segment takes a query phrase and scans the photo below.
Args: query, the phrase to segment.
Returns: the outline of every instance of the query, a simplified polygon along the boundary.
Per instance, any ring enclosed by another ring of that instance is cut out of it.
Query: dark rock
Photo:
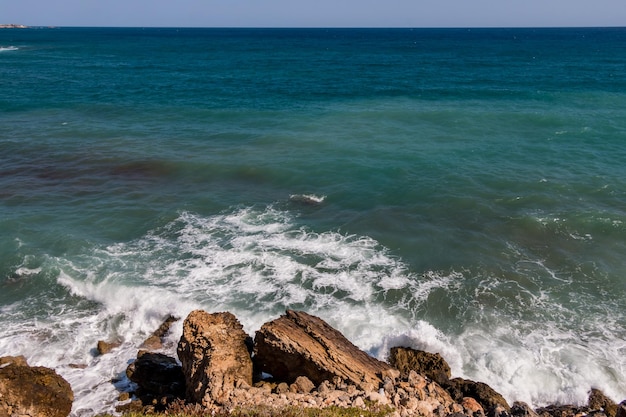
[[[624,400],[617,406],[616,417],[626,417],[626,400]]]
[[[600,390],[593,388],[590,392],[588,402],[588,406],[590,410],[603,410],[607,417],[616,417],[618,406]]]
[[[451,376],[451,370],[449,366],[439,353],[431,353],[406,347],[395,347],[390,350],[389,361],[390,365],[399,370],[402,374],[407,375],[411,369],[433,380],[442,385],[448,382]]]
[[[181,366],[177,363],[176,359],[163,354],[147,352],[143,354],[127,367],[126,373],[129,379],[137,384],[142,389],[141,394],[146,394],[156,396],[169,396],[183,398],[185,391],[185,382]]]
[[[29,367],[24,357],[0,358],[0,412],[0,416],[60,417],[65,417],[70,413],[74,397],[70,384],[66,381],[53,370],[45,367]]]
[[[467,380],[460,378],[455,378],[442,385],[450,394],[455,401],[460,402],[463,397],[470,397],[475,399],[489,413],[494,407],[501,406],[507,413],[510,412],[510,407],[502,395],[495,391],[488,385],[484,383]]]
[[[188,401],[204,405],[219,404],[225,404],[236,387],[244,385],[251,386],[253,370],[252,361],[245,342],[248,337],[236,317],[229,312],[210,314],[199,309],[190,313],[183,325],[183,333],[178,345],[178,355],[181,360],[187,388],[186,397]]]
[[[299,376],[307,376],[314,384],[319,385],[325,380],[333,380],[337,377],[355,385],[373,385],[377,390],[382,381],[379,376],[391,367],[387,364],[377,360],[356,347],[338,331],[319,318],[303,312],[287,310],[286,314],[275,320],[264,324],[256,334],[254,360],[258,369],[273,375],[275,379],[291,383]]]
[[[578,407],[571,405],[551,405],[536,409],[536,413],[541,417],[573,417],[585,414],[589,411],[587,407]]]
[[[511,408],[511,415],[515,417],[538,417],[537,413],[527,404],[523,402],[514,402]]]

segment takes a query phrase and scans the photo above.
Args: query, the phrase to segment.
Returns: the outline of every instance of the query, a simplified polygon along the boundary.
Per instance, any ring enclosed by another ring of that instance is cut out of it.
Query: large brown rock
[[[254,359],[257,369],[270,374],[277,380],[292,383],[299,376],[307,376],[316,386],[326,380],[330,381],[337,377],[356,385],[369,386],[377,390],[382,381],[378,375],[391,369],[389,365],[374,358],[359,349],[349,341],[338,331],[319,318],[300,311],[287,310],[286,314],[273,321],[264,324],[255,336],[255,352]]]
[[[51,369],[43,367],[29,367],[23,357],[16,358],[0,358],[0,377],[0,416],[41,417],[65,417],[70,413],[74,397],[69,383]]]
[[[229,312],[210,314],[199,309],[190,313],[183,323],[183,333],[179,342],[177,352],[181,362],[186,385],[186,400],[208,406],[214,404],[225,404],[228,400],[235,387],[243,384],[252,385],[252,361],[246,345],[247,336],[237,318]]]
[[[449,381],[444,387],[456,401],[461,401],[463,397],[470,397],[475,399],[487,411],[491,410],[497,407],[502,407],[506,412],[510,412],[511,409],[509,405],[502,395],[497,392],[487,384],[481,382],[477,382],[460,378],[454,378]]]
[[[448,364],[439,353],[431,353],[406,347],[395,347],[390,350],[389,363],[403,374],[407,374],[412,370],[433,380],[442,385],[448,382],[451,376],[451,370]]]

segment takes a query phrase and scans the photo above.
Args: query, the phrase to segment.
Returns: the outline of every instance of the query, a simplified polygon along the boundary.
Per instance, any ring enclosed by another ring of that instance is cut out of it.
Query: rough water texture
[[[361,349],[383,360],[392,346],[402,345],[441,354],[451,366],[451,376],[489,383],[511,403],[519,399],[535,407],[556,403],[585,404],[590,387],[598,388],[616,402],[626,397],[626,266],[622,260],[626,249],[626,30],[622,29],[179,29],[35,28],[0,31],[0,356],[24,355],[30,365],[51,367],[70,382],[76,398],[71,414],[79,416],[114,410],[113,398],[130,387],[123,364],[136,357],[137,348],[168,316],[185,317],[191,310],[232,311],[249,334],[287,309],[302,310],[323,318]],[[162,348],[171,355],[183,328],[177,321]],[[97,341],[116,342],[108,355],[97,356]]]

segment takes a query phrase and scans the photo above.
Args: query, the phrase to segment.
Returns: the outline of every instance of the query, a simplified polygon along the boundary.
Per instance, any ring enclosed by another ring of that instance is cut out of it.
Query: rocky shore
[[[177,347],[178,360],[159,352],[162,339],[176,319],[171,316],[146,340],[134,361],[127,367],[126,375],[137,385],[134,393],[120,393],[118,411],[149,413],[164,411],[189,412],[210,415],[248,407],[265,407],[279,409],[290,407],[324,408],[329,407],[366,409],[374,406],[389,416],[458,417],[583,417],[626,417],[626,399],[618,405],[598,390],[592,389],[586,406],[556,405],[533,410],[527,404],[518,402],[510,404],[495,390],[484,383],[458,378],[451,378],[450,367],[440,355],[400,346],[390,349],[388,364],[367,355],[321,319],[303,312],[288,310],[285,315],[263,325],[253,339],[245,333],[237,318],[229,312],[211,314],[199,309],[190,313],[183,323],[183,332]],[[28,376],[32,369],[20,358],[2,358],[0,362],[0,416],[68,416],[73,396],[68,384],[49,369],[45,378]],[[100,354],[105,354],[117,346],[103,341],[97,344]],[[29,400],[34,391],[47,393],[38,405]]]
[[[25,29],[29,27],[24,25],[18,24],[0,24],[0,29]]]

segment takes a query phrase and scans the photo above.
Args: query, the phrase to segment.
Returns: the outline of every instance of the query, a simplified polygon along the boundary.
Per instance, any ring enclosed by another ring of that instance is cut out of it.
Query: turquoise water
[[[183,317],[194,308],[235,313],[250,333],[288,308],[302,309],[326,319],[362,348],[383,359],[391,346],[401,344],[442,353],[452,366],[453,374],[489,383],[510,401],[521,400],[537,406],[557,402],[584,403],[591,387],[599,388],[616,401],[626,398],[626,54],[626,29],[157,29],[57,28],[0,31],[0,355],[24,354],[32,364],[52,366],[71,382],[76,394],[73,416],[112,410],[117,391],[128,389],[128,381],[111,384],[144,339],[169,313]],[[99,339],[123,342],[114,355],[95,358],[93,349]],[[171,337],[173,344],[180,335],[180,323]]]

